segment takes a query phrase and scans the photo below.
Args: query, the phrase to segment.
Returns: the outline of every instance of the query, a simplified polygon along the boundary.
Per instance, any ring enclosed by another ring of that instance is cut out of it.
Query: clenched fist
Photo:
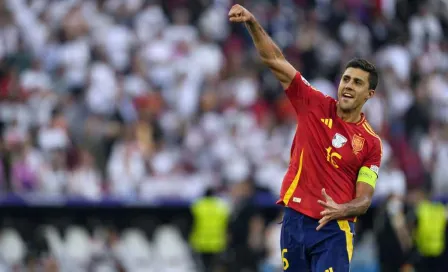
[[[236,4],[237,5],[233,5],[228,14],[230,22],[250,22],[254,20],[254,16],[246,9],[243,6]]]

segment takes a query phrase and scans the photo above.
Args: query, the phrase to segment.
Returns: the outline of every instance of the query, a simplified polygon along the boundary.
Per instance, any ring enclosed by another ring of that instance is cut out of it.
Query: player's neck
[[[361,108],[359,109],[355,109],[351,111],[343,111],[338,104],[337,111],[337,115],[345,122],[352,123],[356,123],[360,121],[362,117],[361,114]]]

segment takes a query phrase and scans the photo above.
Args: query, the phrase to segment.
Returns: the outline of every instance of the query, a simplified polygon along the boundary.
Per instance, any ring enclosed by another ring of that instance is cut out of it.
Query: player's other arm
[[[285,90],[289,87],[294,78],[297,73],[296,69],[286,60],[280,49],[257,21],[253,14],[252,14],[246,9],[240,5],[234,5],[229,12],[228,16],[231,22],[244,22],[252,38],[261,59],[271,70],[279,81]]]
[[[357,182],[356,187],[356,198],[351,201],[347,203],[343,204],[343,211],[344,209],[343,217],[354,217],[362,215],[366,213],[371,204],[372,199],[374,192],[374,188],[370,184],[362,182]],[[376,173],[371,172],[374,174]]]
[[[322,189],[322,194],[325,201],[319,200],[318,199],[318,203],[322,205],[325,209],[321,213],[322,217],[319,221],[319,225],[316,230],[319,230],[329,222],[335,220],[351,217],[356,217],[366,213],[371,203],[372,197],[373,197],[374,189],[371,185],[363,182],[357,182],[356,189],[356,197],[349,202],[341,204],[336,203],[328,194],[327,196],[325,189]]]
[[[325,209],[321,213],[322,218],[319,221],[319,225],[316,230],[319,230],[329,222],[335,220],[351,217],[356,217],[366,213],[371,203],[374,191],[374,188],[370,185],[366,183],[361,182],[357,182],[356,189],[356,197],[349,202],[340,204],[336,203],[326,192],[325,189],[322,189],[322,194],[325,201],[321,200],[318,200],[318,203],[322,205]]]

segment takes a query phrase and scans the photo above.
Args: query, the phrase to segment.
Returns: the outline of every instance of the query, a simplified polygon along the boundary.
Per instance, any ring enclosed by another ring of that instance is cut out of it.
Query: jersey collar
[[[358,126],[362,124],[365,120],[365,116],[364,113],[361,113],[361,117],[360,121],[359,121],[355,124]]]

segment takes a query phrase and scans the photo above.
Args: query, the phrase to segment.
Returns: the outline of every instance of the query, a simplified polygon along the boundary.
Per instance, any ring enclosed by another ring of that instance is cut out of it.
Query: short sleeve
[[[298,71],[290,85],[285,91],[286,94],[298,115],[301,113],[310,109],[310,107],[317,106],[317,105],[325,103],[326,99],[326,96],[317,90],[313,87],[311,85]]]
[[[362,166],[364,166],[370,169],[378,175],[379,175],[379,170],[381,165],[382,153],[382,146],[381,139],[376,137],[372,140],[372,147],[366,157]]]

